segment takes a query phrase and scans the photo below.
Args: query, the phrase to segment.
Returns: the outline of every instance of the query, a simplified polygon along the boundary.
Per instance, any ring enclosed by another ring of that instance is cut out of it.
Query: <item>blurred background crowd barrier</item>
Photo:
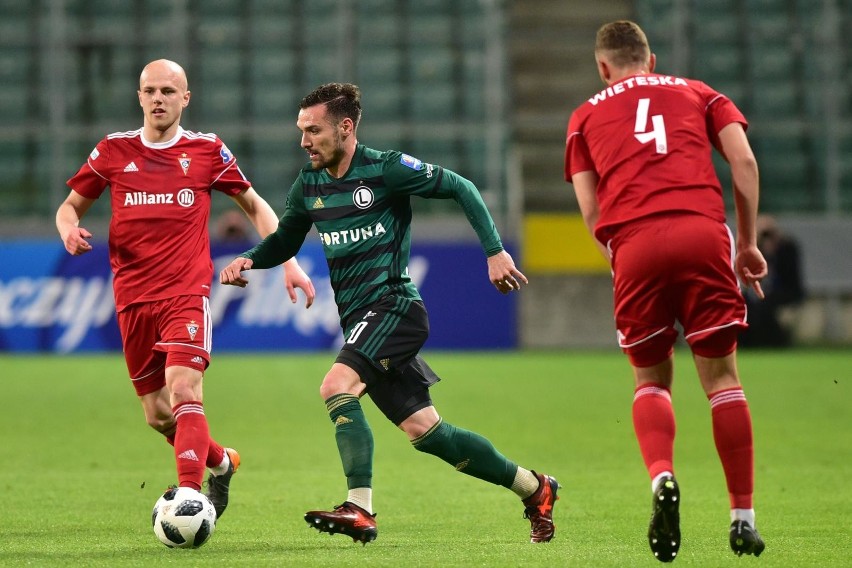
[[[186,68],[193,97],[182,123],[187,129],[217,133],[237,156],[243,170],[277,211],[304,158],[295,124],[299,99],[321,82],[353,81],[363,88],[364,119],[358,139],[375,148],[395,148],[453,169],[476,183],[532,283],[517,299],[491,309],[506,309],[514,327],[509,345],[519,347],[614,347],[609,273],[587,236],[562,169],[565,127],[571,110],[601,88],[592,57],[595,30],[606,21],[627,17],[642,24],[658,57],[657,72],[696,77],[731,97],[750,120],[749,135],[761,166],[761,205],[800,246],[806,298],[788,317],[797,343],[852,343],[852,148],[852,0],[535,0],[312,0],[0,0],[0,247],[58,240],[52,223],[55,210],[68,191],[65,183],[104,134],[138,128],[142,119],[136,96],[139,72],[147,61],[165,56]],[[452,202],[415,200],[414,242],[469,245],[474,236]],[[0,284],[0,330],[20,320],[21,297],[11,293],[11,279],[26,273],[26,266],[5,267]],[[110,206],[102,198],[87,216],[87,226],[105,240]],[[471,277],[486,280],[484,262],[466,266]],[[232,206],[229,199],[214,199],[214,219]],[[722,184],[731,185],[723,167]]]

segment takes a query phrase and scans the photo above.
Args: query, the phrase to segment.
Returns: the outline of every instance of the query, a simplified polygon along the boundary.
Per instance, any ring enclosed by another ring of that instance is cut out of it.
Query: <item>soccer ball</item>
[[[207,496],[189,487],[170,488],[158,499],[153,508],[152,515],[152,523],[155,534],[163,544],[171,548],[198,548],[208,541],[215,529],[216,515],[214,506]]]

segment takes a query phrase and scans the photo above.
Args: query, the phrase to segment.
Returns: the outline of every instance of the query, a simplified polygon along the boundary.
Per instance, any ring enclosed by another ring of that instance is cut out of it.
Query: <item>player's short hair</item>
[[[597,32],[595,48],[596,53],[603,53],[612,64],[619,67],[625,67],[640,64],[647,64],[650,60],[650,47],[646,36],[642,29],[634,22],[627,20],[619,20],[602,25]]]
[[[351,83],[328,83],[318,87],[302,99],[300,103],[300,110],[319,104],[325,104],[329,117],[333,122],[337,123],[344,118],[350,118],[357,129],[362,113],[360,100],[361,96],[360,88],[356,85]]]

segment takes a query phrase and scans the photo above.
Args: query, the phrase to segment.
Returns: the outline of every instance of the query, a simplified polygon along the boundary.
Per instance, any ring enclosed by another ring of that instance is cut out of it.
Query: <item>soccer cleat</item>
[[[218,475],[210,475],[206,483],[208,491],[205,494],[213,504],[216,512],[217,521],[223,514],[228,504],[229,498],[229,486],[232,477],[239,467],[240,463],[240,458],[239,454],[235,449],[229,448],[224,448],[227,454],[230,462],[227,470],[224,474]]]
[[[321,532],[326,532],[330,534],[341,533],[351,537],[354,542],[360,542],[365,545],[377,538],[377,525],[375,519],[376,514],[371,514],[362,508],[348,501],[334,507],[333,511],[310,511],[305,514],[304,518],[309,525]]]
[[[765,548],[765,544],[756,529],[751,526],[747,521],[737,520],[731,523],[730,532],[730,545],[733,552],[740,556],[744,554],[752,554],[756,557],[760,555]]]
[[[556,527],[553,522],[552,515],[553,506],[558,499],[557,491],[561,486],[555,478],[542,474],[533,473],[539,479],[539,487],[533,494],[522,501],[525,506],[524,518],[529,519],[531,525],[530,542],[534,543],[549,542],[554,536]]]
[[[657,559],[662,562],[673,562],[678,552],[681,539],[679,524],[679,508],[680,498],[678,485],[673,476],[666,476],[661,481],[653,496],[653,509],[648,532],[648,538],[651,549]]]

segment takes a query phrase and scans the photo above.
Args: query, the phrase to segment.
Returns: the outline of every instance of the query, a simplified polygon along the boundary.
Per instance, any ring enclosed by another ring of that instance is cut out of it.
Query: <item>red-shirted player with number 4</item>
[[[573,184],[584,220],[604,255],[610,260],[614,283],[615,319],[619,344],[633,365],[636,386],[632,414],[639,447],[652,480],[653,508],[648,536],[651,550],[661,562],[673,561],[680,546],[679,510],[680,492],[674,476],[673,455],[675,424],[671,395],[676,320],[681,325],[711,407],[713,434],[727,483],[731,506],[730,546],[736,554],[760,554],[765,546],[755,527],[753,503],[753,441],[750,411],[738,377],[735,357],[738,333],[747,327],[745,305],[736,277],[762,295],[759,282],[766,274],[766,262],[756,246],[755,223],[759,192],[757,164],[745,134],[746,119],[731,101],[702,82],[654,73],[655,60],[642,30],[633,22],[618,21],[603,25],[597,33],[595,56],[600,77],[608,87],[574,110],[568,125],[565,161],[565,178]],[[722,189],[710,157],[715,146],[731,167],[736,213],[736,240],[726,225]]]
[[[166,59],[150,62],[141,72],[138,96],[145,117],[141,130],[110,134],[100,141],[80,170],[67,182],[72,191],[57,211],[56,224],[67,251],[74,256],[91,251],[91,233],[78,225],[81,218],[109,185],[112,211],[109,235],[109,256],[114,279],[115,302],[127,367],[149,425],[164,435],[174,447],[179,485],[201,490],[205,467],[210,468],[207,491],[219,518],[227,506],[230,480],[239,465],[239,453],[212,440],[202,404],[202,376],[210,361],[211,331],[208,299],[213,273],[208,227],[212,189],[228,195],[241,207],[262,237],[277,230],[278,217],[242,174],[233,155],[215,134],[194,133],[180,127],[180,116],[191,100],[185,72],[179,65]],[[293,258],[285,264],[285,283],[292,302],[297,302],[295,288],[302,288],[308,308],[316,295],[312,283]]]

